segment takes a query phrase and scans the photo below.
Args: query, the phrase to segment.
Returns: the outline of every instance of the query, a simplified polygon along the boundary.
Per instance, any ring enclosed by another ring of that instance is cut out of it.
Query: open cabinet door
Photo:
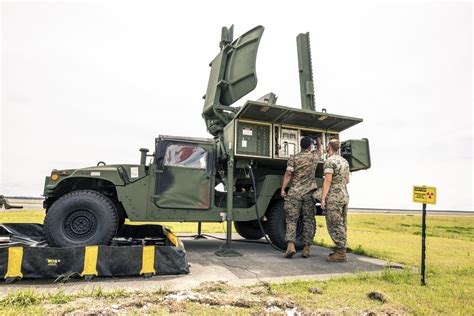
[[[365,138],[358,140],[349,140],[342,142],[341,147],[341,156],[346,159],[349,163],[350,169],[351,172],[355,171],[368,169],[371,167],[371,163],[369,145],[369,140]]]

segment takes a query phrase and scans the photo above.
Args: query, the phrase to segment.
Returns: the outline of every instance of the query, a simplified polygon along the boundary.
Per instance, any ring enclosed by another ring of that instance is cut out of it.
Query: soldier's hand
[[[323,200],[321,203],[321,209],[325,210],[326,208],[326,202]]]
[[[281,197],[284,198],[288,195],[287,194],[285,190],[283,188],[280,193]]]

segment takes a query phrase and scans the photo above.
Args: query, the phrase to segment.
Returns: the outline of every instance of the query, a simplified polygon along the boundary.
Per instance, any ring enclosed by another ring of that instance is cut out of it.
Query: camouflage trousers
[[[338,249],[345,249],[347,240],[347,218],[348,204],[338,203],[328,201],[326,208],[325,214],[328,231],[328,233]]]
[[[315,212],[315,203],[312,197],[312,192],[305,195],[301,198],[289,197],[285,198],[286,221],[286,242],[295,242],[296,237],[297,223],[300,216],[302,216],[303,224],[303,245],[312,245],[314,236],[316,231]]]

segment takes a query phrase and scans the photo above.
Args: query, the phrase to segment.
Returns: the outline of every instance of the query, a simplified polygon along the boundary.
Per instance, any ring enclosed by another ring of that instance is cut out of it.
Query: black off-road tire
[[[236,221],[234,222],[234,226],[238,234],[244,238],[250,240],[256,240],[261,239],[264,235],[256,219],[251,221]]]
[[[117,211],[114,205],[108,198],[96,191],[84,190],[71,192],[65,195],[56,201],[49,209],[46,215],[44,223],[44,235],[49,246],[56,247],[66,247],[96,245],[105,245],[110,243],[117,231],[119,223],[119,219]]]
[[[272,243],[278,247],[282,249],[286,250],[287,246],[287,243],[285,239],[286,233],[286,212],[284,206],[284,201],[280,200],[274,204],[270,210],[266,213],[267,220],[265,223],[265,230]],[[304,247],[302,238],[303,228],[303,223],[301,217],[298,220],[296,235],[295,246],[296,250],[300,250]]]

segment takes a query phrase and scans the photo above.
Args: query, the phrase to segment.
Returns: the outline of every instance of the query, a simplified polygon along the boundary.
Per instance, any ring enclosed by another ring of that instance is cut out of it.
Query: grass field
[[[397,272],[386,270],[382,275],[364,274],[325,281],[302,281],[269,285],[269,291],[273,297],[292,301],[302,310],[308,312],[327,312],[339,314],[365,314],[372,312],[379,314],[474,315],[474,217],[462,216],[429,216],[427,220],[427,286],[420,286],[420,276],[409,271]],[[421,242],[421,216],[405,215],[363,214],[349,214],[348,236],[349,246],[359,253],[417,267],[420,265]],[[33,298],[34,303],[25,306],[12,304],[16,295],[29,295],[18,293],[0,301],[0,312],[45,312],[43,306],[52,300],[47,297]],[[0,212],[0,223],[13,222],[32,222],[41,223],[44,217],[41,211],[23,211],[19,212]],[[183,313],[220,314],[223,310],[209,304],[185,303]],[[317,217],[318,228],[315,243],[326,246],[332,246],[323,217]],[[195,232],[196,224],[165,223],[175,232]],[[260,306],[246,308],[236,307],[231,309],[231,314],[246,314],[262,311]],[[223,232],[225,227],[221,224],[203,224],[203,232]],[[384,303],[368,298],[368,292],[377,291],[388,300]],[[163,310],[157,305],[156,313],[171,312],[167,309]],[[309,288],[315,288],[323,294],[309,293]],[[68,300],[76,300],[79,298],[69,297]]]

